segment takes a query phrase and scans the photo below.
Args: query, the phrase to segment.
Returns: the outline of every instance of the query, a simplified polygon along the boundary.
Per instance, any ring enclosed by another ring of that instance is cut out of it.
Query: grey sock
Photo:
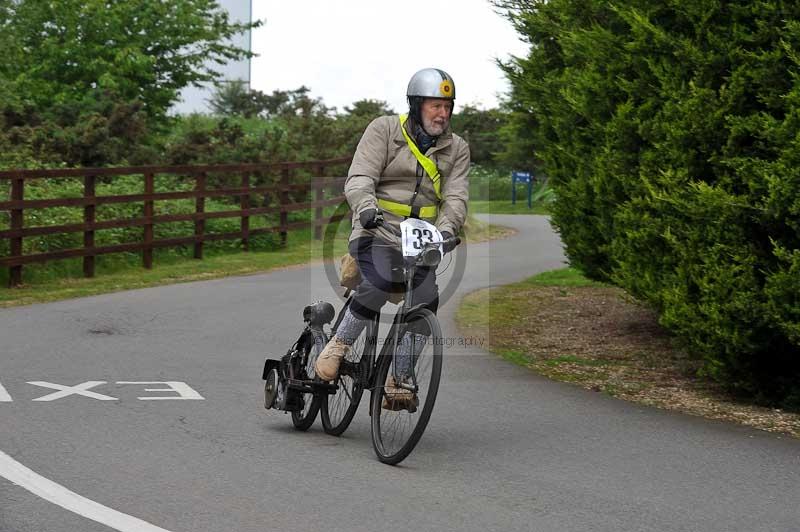
[[[400,341],[395,353],[395,376],[402,378],[402,377],[410,375],[412,367],[416,364],[416,360],[419,356],[424,348],[427,340],[427,336],[406,331]]]
[[[337,338],[341,341],[351,346],[359,336],[366,325],[368,321],[359,318],[351,312],[350,308],[348,307],[336,331],[335,336]]]

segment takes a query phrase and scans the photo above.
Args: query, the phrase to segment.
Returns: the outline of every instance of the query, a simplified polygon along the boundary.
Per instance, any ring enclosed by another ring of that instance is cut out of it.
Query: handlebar
[[[402,236],[401,231],[385,221],[383,214],[381,210],[377,210],[375,220],[378,226],[383,227],[387,229],[397,236]],[[449,247],[452,249],[456,247],[461,244],[461,238],[457,236],[454,236],[441,242],[445,247]]]

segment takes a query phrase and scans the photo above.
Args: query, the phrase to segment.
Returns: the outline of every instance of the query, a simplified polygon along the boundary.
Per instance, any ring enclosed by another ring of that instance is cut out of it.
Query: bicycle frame
[[[381,315],[380,311],[368,322],[366,344],[361,360],[358,364],[367,372],[363,377],[364,389],[372,391],[383,384],[375,383],[375,377],[381,360],[386,356],[394,356],[394,350],[387,351],[396,346],[401,335],[406,332],[402,324],[406,323],[406,318],[412,315],[425,304],[413,305],[413,280],[417,270],[420,265],[416,257],[404,257],[404,262],[402,267],[404,283],[404,299],[395,315],[389,332],[386,336],[387,340],[381,348],[380,354],[376,354],[378,338],[378,329]],[[351,294],[340,312],[331,332],[331,336],[334,335],[346,311],[354,298]],[[417,393],[416,376],[414,372],[414,364],[411,364],[411,380],[414,385],[403,383],[397,385]],[[341,371],[347,371],[347,366],[350,362],[342,360],[343,367]]]

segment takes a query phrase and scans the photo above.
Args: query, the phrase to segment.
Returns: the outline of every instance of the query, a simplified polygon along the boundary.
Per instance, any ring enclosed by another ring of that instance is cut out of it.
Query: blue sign
[[[512,178],[515,183],[531,183],[531,172],[521,172],[513,171],[512,174]]]
[[[528,199],[527,202],[528,208],[531,208],[532,190],[533,181],[531,172],[512,171],[512,205],[516,203],[516,185],[520,183],[527,184]]]

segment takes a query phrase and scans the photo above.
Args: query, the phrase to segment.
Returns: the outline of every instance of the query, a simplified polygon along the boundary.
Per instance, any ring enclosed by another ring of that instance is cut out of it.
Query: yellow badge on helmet
[[[452,98],[453,94],[453,88],[452,84],[450,80],[445,79],[441,83],[439,87],[442,96],[448,98]]]

